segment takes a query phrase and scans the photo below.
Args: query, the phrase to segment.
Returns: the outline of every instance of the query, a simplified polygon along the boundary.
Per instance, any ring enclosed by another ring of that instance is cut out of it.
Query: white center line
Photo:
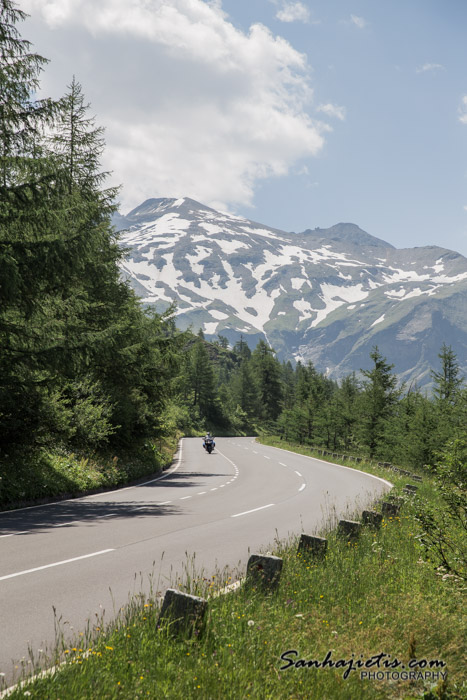
[[[258,452],[254,450],[253,451],[254,454],[258,454]]]
[[[241,513],[235,514],[231,516],[232,518],[237,517],[238,517],[251,513],[267,508],[274,506],[276,504],[270,504],[260,507],[247,511]]]
[[[204,491],[202,492],[198,492],[197,495],[203,495],[207,493],[208,492]]]
[[[107,549],[85,555],[49,564],[38,567],[32,569],[26,570],[0,577],[0,581],[31,573],[53,567],[92,557],[115,551],[115,549]]]
[[[223,488],[225,485],[224,483],[222,486],[221,484],[219,488]]]
[[[181,497],[180,500],[184,500],[189,499],[192,497],[190,496],[184,496],[186,497]]]
[[[287,465],[283,463],[279,462],[280,465],[286,467]]]
[[[306,486],[305,482],[304,485],[303,483],[299,490],[299,492],[303,490]]]
[[[269,459],[270,459],[270,457],[265,455],[264,454],[264,458]]]
[[[295,472],[298,476],[302,477],[302,474],[300,472],[296,471]]]
[[[218,490],[216,486],[215,488],[212,488],[209,490],[213,491]]]
[[[169,501],[162,502],[157,505],[160,505],[170,504],[172,501],[169,500]]]

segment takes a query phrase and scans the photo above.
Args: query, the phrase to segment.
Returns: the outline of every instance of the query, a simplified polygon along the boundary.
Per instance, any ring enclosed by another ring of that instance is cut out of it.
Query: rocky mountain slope
[[[216,211],[192,199],[149,199],[124,217],[116,217],[115,226],[122,231],[121,244],[129,250],[122,269],[145,304],[155,304],[159,312],[175,300],[179,327],[202,328],[208,340],[224,334],[233,344],[242,334],[253,347],[261,336],[276,349],[280,359],[312,361],[317,369],[337,378],[369,365],[369,353],[375,344],[395,367],[401,379],[424,386],[430,384],[430,368],[439,366],[437,355],[443,342],[452,345],[463,370],[467,373],[467,259],[455,252],[435,246],[398,249],[350,224],[338,224],[328,229],[317,229],[294,233],[274,229],[243,218]]]

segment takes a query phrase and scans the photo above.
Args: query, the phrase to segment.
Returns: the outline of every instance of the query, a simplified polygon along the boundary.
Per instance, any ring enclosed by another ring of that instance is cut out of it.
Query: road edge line
[[[393,488],[394,484],[383,478],[361,470],[356,468],[345,466],[319,459],[319,458],[306,455],[290,450],[269,445],[262,445],[262,443],[256,443],[264,446],[269,447],[283,451],[320,462],[324,464],[330,465],[355,472],[358,472],[365,475],[378,480]]]
[[[15,509],[0,511],[0,516],[7,514],[20,512],[26,510],[41,508],[59,504],[62,503],[75,502],[87,498],[87,499],[110,494],[127,490],[152,483],[173,474],[180,466],[182,455],[182,448],[183,438],[180,438],[178,446],[172,464],[162,475],[148,481],[128,486],[124,486],[109,490],[104,490],[97,493],[80,496],[73,498],[69,498]]]

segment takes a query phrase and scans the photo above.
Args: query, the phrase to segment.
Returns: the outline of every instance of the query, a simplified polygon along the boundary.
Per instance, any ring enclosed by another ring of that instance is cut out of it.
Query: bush
[[[441,454],[437,465],[433,468],[440,497],[440,504],[435,506],[420,502],[417,512],[417,518],[423,529],[420,540],[431,560],[445,569],[447,575],[451,574],[467,581],[467,549],[466,545],[467,525],[467,491],[466,486],[467,466],[467,438],[452,440]]]

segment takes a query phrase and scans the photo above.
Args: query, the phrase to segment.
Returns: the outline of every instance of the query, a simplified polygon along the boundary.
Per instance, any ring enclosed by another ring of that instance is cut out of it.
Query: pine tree
[[[240,335],[240,340],[235,343],[233,348],[234,352],[238,354],[241,357],[239,358],[248,359],[251,357],[251,351],[248,345],[244,340],[242,335]]]
[[[219,420],[221,411],[220,410],[215,373],[206,349],[205,342],[199,335],[191,351],[189,372],[192,394],[192,405],[199,408],[200,414],[209,421],[215,421]]]
[[[238,404],[249,420],[254,418],[258,411],[259,403],[259,393],[258,388],[255,383],[252,369],[248,360],[243,360],[238,368],[232,376],[231,385],[232,398],[237,407]]]
[[[339,391],[340,404],[341,408],[342,431],[343,445],[345,450],[349,450],[354,438],[355,427],[357,422],[356,406],[360,389],[358,381],[354,371],[352,374],[345,377],[342,381]]]
[[[432,370],[431,375],[434,382],[433,392],[436,415],[436,441],[438,450],[443,449],[447,442],[451,438],[459,423],[460,418],[458,403],[462,393],[462,385],[465,379],[460,376],[460,370],[457,357],[452,348],[444,343],[438,356],[441,362],[440,371]]]
[[[1,440],[7,443],[21,439],[28,440],[38,433],[39,415],[44,396],[43,388],[49,374],[47,364],[54,355],[54,343],[50,341],[50,331],[55,328],[50,300],[43,292],[50,255],[48,201],[55,198],[56,179],[52,163],[45,153],[41,143],[41,136],[44,130],[53,120],[58,108],[52,100],[35,100],[33,96],[39,85],[39,76],[47,60],[32,52],[30,42],[22,39],[16,25],[27,16],[9,0],[0,0],[0,364],[1,368],[0,389],[0,428]]]
[[[381,355],[376,345],[370,355],[374,367],[370,370],[361,370],[366,379],[361,397],[361,415],[360,430],[363,443],[367,446],[371,457],[384,450],[385,434],[389,418],[401,393],[397,388],[397,378],[391,371],[394,366],[387,363],[385,358]]]
[[[451,347],[444,343],[438,356],[441,361],[441,369],[439,372],[432,370],[431,375],[434,382],[434,387],[433,392],[437,401],[445,405],[454,404],[464,380],[459,375],[460,369],[457,357]]]
[[[259,415],[262,419],[269,420],[276,420],[281,411],[282,399],[281,366],[274,356],[275,351],[268,346],[262,339],[258,343],[251,356],[251,365],[253,372],[254,379],[258,387],[260,403],[259,411]]]
[[[158,430],[160,415],[168,395],[177,359],[177,338],[169,320],[143,313],[134,293],[121,281],[118,263],[122,255],[110,222],[117,190],[102,188],[106,174],[100,171],[99,163],[104,145],[102,132],[88,116],[80,85],[73,79],[67,95],[59,102],[32,100],[45,59],[31,53],[29,42],[21,39],[15,25],[25,16],[8,0],[0,0],[0,270],[2,282],[0,288],[0,438],[10,444],[38,444],[75,441],[95,447],[111,438],[129,444]]]
[[[282,379],[284,390],[283,401],[284,399],[284,409],[290,409],[293,407],[295,398],[295,374],[292,365],[290,361],[284,361],[281,368],[282,372]]]

